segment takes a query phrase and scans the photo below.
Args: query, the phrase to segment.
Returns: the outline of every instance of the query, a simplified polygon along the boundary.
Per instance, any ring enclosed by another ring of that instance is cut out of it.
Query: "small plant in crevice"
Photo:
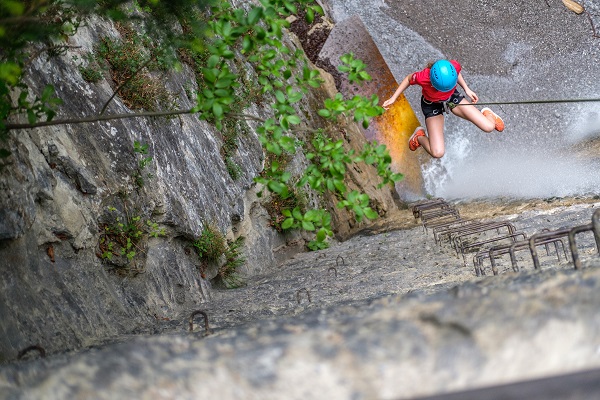
[[[101,80],[102,80],[103,76],[102,72],[96,68],[92,66],[80,66],[79,69],[83,79],[87,82],[91,83],[95,83]]]
[[[210,224],[205,226],[200,236],[195,240],[193,244],[200,258],[208,261],[215,262],[224,254],[227,248],[227,243],[224,235],[213,225]]]
[[[229,243],[224,254],[225,258],[225,262],[219,269],[216,279],[227,288],[237,288],[244,285],[244,281],[238,272],[238,268],[244,264],[245,258],[242,254],[241,249],[244,243],[244,237],[238,237],[237,239]]]
[[[149,238],[157,238],[166,235],[166,229],[160,227],[158,223],[149,217],[149,213],[141,211],[148,207],[140,189],[144,186],[146,178],[151,179],[153,175],[144,171],[152,161],[152,157],[148,156],[148,145],[135,140],[133,150],[134,155],[139,156],[135,168],[131,171],[130,178],[135,184],[134,190],[122,189],[116,196],[108,199],[107,211],[100,216],[99,221],[98,257],[105,261],[121,273],[136,274],[142,272],[143,268],[138,265],[138,255],[145,253],[145,246]]]
[[[216,278],[215,276],[216,283],[221,283],[227,288],[235,288],[243,285],[243,281],[236,270],[245,262],[245,258],[241,255],[241,249],[245,239],[241,237],[232,242],[228,242],[223,234],[213,225],[210,224],[205,226],[200,236],[194,241],[193,245],[202,263],[200,272],[203,278],[205,278],[205,271],[208,263],[222,264],[218,267]]]
[[[145,247],[144,242],[150,237],[166,236],[165,228],[160,228],[157,223],[149,219],[144,219],[138,211],[130,213],[123,202],[124,208],[122,213],[114,207],[110,206],[108,208],[109,215],[104,222],[100,224],[100,236],[98,242],[99,253],[98,256],[123,272],[135,275],[143,271],[135,261],[140,254],[145,252]]]
[[[283,232],[282,223],[288,218],[283,214],[283,210],[292,210],[297,208],[303,211],[306,209],[308,203],[306,193],[299,188],[293,187],[288,197],[284,198],[276,193],[271,193],[268,201],[263,204],[263,206],[267,211],[270,217],[270,225],[279,232]]]
[[[231,119],[224,119],[222,132],[223,140],[223,144],[221,148],[221,156],[225,163],[226,168],[230,176],[233,180],[237,180],[242,174],[242,168],[232,159],[238,150],[238,140],[240,132],[247,135],[250,129],[246,121],[243,121]]]
[[[102,62],[96,54],[92,53],[87,53],[82,56],[84,63],[78,67],[83,79],[87,82],[92,83],[96,83],[104,78],[104,73],[107,68]]]
[[[242,176],[242,168],[230,157],[226,157],[225,162],[226,168],[229,175],[234,181],[238,179]]]
[[[118,93],[129,108],[155,111],[161,108],[174,111],[177,107],[175,96],[167,90],[159,78],[151,74],[150,71],[164,71],[169,59],[159,47],[152,47],[144,36],[123,25],[119,25],[122,36],[121,40],[104,37],[96,50],[97,56],[104,58],[109,65],[112,78],[118,88]]]
[[[143,224],[141,221],[141,217],[137,215],[131,216],[126,213],[125,219],[116,215],[114,223],[101,226],[102,231],[99,241],[102,258],[110,260],[117,255],[126,257],[131,262],[135,256],[141,249],[138,245],[143,234]],[[111,212],[118,211],[113,206],[107,209]]]
[[[149,144],[144,144],[138,141],[134,141],[134,153],[139,155],[140,157],[138,161],[136,169],[133,174],[132,177],[138,188],[142,188],[145,183],[145,179],[150,179],[154,176],[150,173],[145,173],[144,171],[147,166],[151,163],[153,157],[147,156],[149,152],[148,150]]]

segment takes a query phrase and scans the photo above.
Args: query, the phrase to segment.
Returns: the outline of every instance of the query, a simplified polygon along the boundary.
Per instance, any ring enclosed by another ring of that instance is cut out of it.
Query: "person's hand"
[[[390,98],[383,103],[382,107],[387,110],[389,109],[390,105],[394,103],[396,99]]]
[[[470,98],[472,103],[474,104],[478,102],[479,99],[476,93],[469,89],[465,91],[466,95]]]

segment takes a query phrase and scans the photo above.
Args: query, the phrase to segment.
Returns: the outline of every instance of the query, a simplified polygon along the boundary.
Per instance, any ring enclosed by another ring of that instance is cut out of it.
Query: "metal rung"
[[[483,245],[488,244],[502,240],[511,239],[515,242],[518,237],[522,237],[524,241],[527,236],[524,232],[518,232],[516,233],[507,235],[493,238],[473,243],[463,247],[461,242],[461,251],[463,258],[463,263],[466,267],[465,253],[468,253],[467,249],[474,247],[478,247]]]
[[[441,244],[442,236],[448,235],[448,241],[450,241],[453,234],[461,232],[471,228],[479,227],[488,225],[497,222],[489,222],[473,221],[472,223],[453,227],[447,229],[442,232],[438,232],[438,238]]]
[[[514,234],[516,231],[516,229],[512,223],[506,222],[494,222],[486,225],[474,227],[460,231],[456,236],[450,235],[450,241],[452,246],[455,250],[458,257],[459,251],[459,245],[464,237],[493,230],[498,230],[501,228],[507,228],[509,234]]]
[[[416,219],[421,218],[422,218],[424,214],[430,213],[436,210],[452,208],[450,209],[456,209],[452,205],[445,203],[436,203],[438,204],[434,204],[424,207],[420,208],[415,212],[413,212],[413,216],[414,215]]]

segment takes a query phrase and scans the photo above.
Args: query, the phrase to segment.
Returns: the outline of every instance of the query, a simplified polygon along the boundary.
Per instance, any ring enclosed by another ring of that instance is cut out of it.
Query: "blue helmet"
[[[430,80],[433,87],[437,90],[443,92],[447,92],[451,90],[455,87],[457,83],[458,75],[456,70],[454,66],[447,60],[439,60],[433,64],[430,70]]]

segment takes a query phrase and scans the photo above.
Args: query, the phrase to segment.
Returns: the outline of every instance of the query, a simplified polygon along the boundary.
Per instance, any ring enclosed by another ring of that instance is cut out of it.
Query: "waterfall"
[[[397,81],[412,72],[422,69],[427,62],[442,58],[456,58],[463,66],[463,75],[469,87],[479,95],[481,102],[585,98],[600,98],[600,73],[595,60],[600,59],[600,38],[593,38],[593,30],[600,26],[600,15],[589,1],[580,2],[590,8],[589,17],[574,14],[560,4],[515,1],[481,3],[472,1],[453,3],[450,7],[431,0],[420,1],[378,0],[326,0],[326,6],[336,23],[358,16],[366,27]],[[600,183],[600,102],[490,106],[506,121],[505,132],[483,133],[470,123],[452,115],[447,116],[445,132],[446,155],[437,161],[420,154],[419,159],[426,194],[460,199],[500,197],[533,198],[559,197],[597,194]],[[420,87],[408,87],[405,94],[420,121],[425,124],[419,106]],[[469,11],[474,7],[479,8],[476,13]]]

